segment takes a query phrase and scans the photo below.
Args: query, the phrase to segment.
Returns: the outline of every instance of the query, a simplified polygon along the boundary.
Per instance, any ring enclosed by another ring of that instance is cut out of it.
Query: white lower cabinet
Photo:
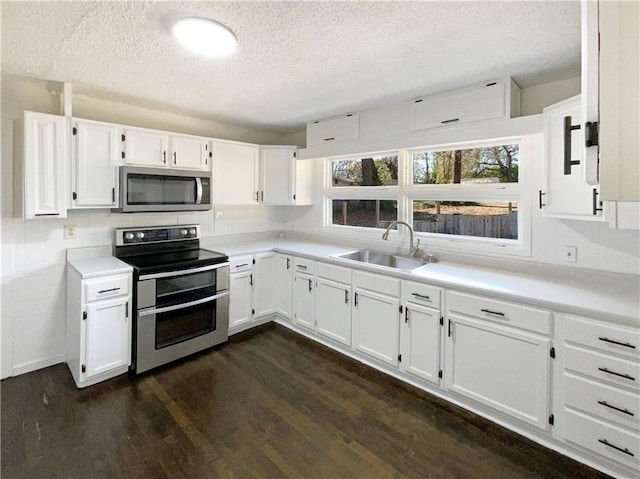
[[[590,457],[594,454],[636,473],[640,465],[640,335],[637,328],[566,314],[557,314],[556,328],[558,349],[554,388],[554,409],[556,413],[556,434],[559,439],[578,448]],[[632,475],[623,468],[621,475]]]
[[[351,297],[352,293],[351,282],[351,269],[320,263],[316,263],[315,317],[317,333],[347,346],[351,346]]]
[[[544,430],[549,428],[549,404],[551,341],[546,335],[530,332],[523,329],[547,329],[543,322],[550,322],[550,312],[511,303],[497,301],[483,297],[447,291],[447,335],[445,343],[445,367],[444,376],[446,388]]]
[[[67,274],[67,326],[66,359],[77,387],[84,387],[126,372],[130,363],[131,327],[131,305],[130,296],[132,277],[131,273],[100,276],[85,280],[76,269],[69,267]]]
[[[229,293],[229,334],[237,333],[249,327],[252,323],[263,319],[273,314],[275,310],[275,294],[276,286],[273,280],[273,265],[275,254],[270,252],[253,255],[245,255],[230,258]]]
[[[438,384],[442,375],[440,367],[442,317],[440,307],[441,289],[427,285],[408,281],[402,281],[402,300],[404,311],[404,316],[400,323],[400,345],[401,357],[400,370],[412,376],[434,383]]]
[[[312,274],[307,273],[295,272],[294,277],[293,298],[294,296],[294,317],[293,322],[308,329],[312,330],[315,328],[314,307],[314,278]]]
[[[293,271],[292,256],[280,253],[276,253],[274,257],[274,281],[276,288],[276,297],[275,312],[284,319],[291,320],[292,316],[292,309]]]
[[[354,277],[353,342],[354,349],[368,356],[393,366],[397,368],[399,361],[399,329],[400,307],[400,280],[395,278],[355,270]]]

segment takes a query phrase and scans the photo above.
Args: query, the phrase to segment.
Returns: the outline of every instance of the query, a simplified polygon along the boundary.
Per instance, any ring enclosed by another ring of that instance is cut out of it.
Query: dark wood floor
[[[212,478],[216,477],[371,478],[401,477],[424,478],[552,478],[603,477],[599,473],[453,406],[414,389],[274,324],[239,336],[223,346],[133,380],[125,376],[78,391],[65,365],[58,365],[1,382],[1,418],[2,478]]]

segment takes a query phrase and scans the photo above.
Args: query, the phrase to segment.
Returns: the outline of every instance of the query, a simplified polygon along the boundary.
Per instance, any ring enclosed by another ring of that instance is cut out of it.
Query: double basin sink
[[[402,271],[411,272],[423,267],[429,263],[417,258],[411,258],[367,250],[361,250],[352,252],[334,255],[335,258],[345,259],[375,265],[386,267]]]

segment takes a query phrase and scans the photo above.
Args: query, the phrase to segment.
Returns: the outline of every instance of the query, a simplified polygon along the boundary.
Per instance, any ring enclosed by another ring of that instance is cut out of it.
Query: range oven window
[[[216,330],[216,314],[215,301],[211,301],[203,304],[190,307],[175,311],[156,314],[156,323],[155,328],[156,332],[155,343],[156,350],[189,340]]]
[[[127,204],[132,205],[166,205],[189,204],[196,204],[197,198],[197,186],[196,179],[192,177],[169,176],[150,174],[127,173]]]
[[[214,295],[216,294],[216,270],[165,278],[156,279],[156,307],[163,307],[182,303],[186,303]]]

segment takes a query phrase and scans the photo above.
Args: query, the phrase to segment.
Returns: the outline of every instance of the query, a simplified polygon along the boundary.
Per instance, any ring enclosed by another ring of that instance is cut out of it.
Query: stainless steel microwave
[[[112,209],[113,212],[129,213],[142,212],[161,212],[211,210],[211,174],[207,172],[186,170],[174,170],[163,168],[156,168],[121,166],[119,172],[119,208]]]

